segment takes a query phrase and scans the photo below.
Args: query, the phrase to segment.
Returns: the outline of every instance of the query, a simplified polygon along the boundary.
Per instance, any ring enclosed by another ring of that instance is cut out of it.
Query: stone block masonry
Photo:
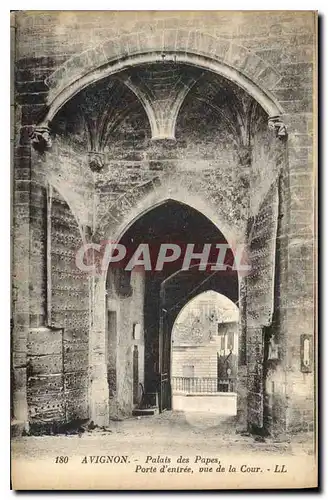
[[[314,322],[316,276],[313,271],[315,228],[313,214],[315,204],[313,95],[316,66],[316,15],[312,12],[150,12],[13,12],[11,21],[15,31],[15,97],[12,108],[15,124],[13,138],[13,248],[12,368],[14,417],[28,426],[30,415],[28,391],[28,340],[31,329],[64,331],[63,385],[70,402],[65,409],[67,419],[90,417],[105,425],[111,413],[128,415],[133,407],[134,346],[138,347],[138,383],[144,383],[148,367],[158,368],[151,352],[144,352],[143,331],[149,336],[157,334],[152,325],[145,325],[145,281],[132,281],[127,288],[133,295],[108,295],[108,279],[85,276],[74,268],[74,251],[79,244],[121,238],[134,221],[168,199],[193,207],[221,230],[231,247],[243,242],[253,259],[259,263],[258,275],[240,280],[240,321],[242,326],[239,391],[244,425],[254,429],[268,425],[268,433],[312,429],[314,420],[314,372],[300,372],[300,336],[306,333],[317,339]],[[115,356],[105,351],[114,341],[108,337],[107,311],[117,313]],[[141,324],[141,337],[136,342],[131,338],[134,323]],[[270,359],[268,345],[278,344],[278,359]],[[277,212],[267,203],[274,185]]]

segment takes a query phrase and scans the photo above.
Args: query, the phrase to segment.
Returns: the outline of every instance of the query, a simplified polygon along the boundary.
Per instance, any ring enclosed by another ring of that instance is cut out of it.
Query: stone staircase
[[[133,417],[134,416],[148,416],[155,415],[159,414],[159,410],[158,393],[145,393],[143,392],[142,396],[141,401],[137,406],[132,412]]]

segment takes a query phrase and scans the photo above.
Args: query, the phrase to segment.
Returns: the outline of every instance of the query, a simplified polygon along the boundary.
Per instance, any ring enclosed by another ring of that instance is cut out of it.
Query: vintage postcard
[[[11,483],[14,490],[42,489],[101,490],[202,490],[316,488],[318,484],[317,419],[316,191],[317,155],[317,12],[309,11],[16,11],[11,13],[12,252],[11,389]]]

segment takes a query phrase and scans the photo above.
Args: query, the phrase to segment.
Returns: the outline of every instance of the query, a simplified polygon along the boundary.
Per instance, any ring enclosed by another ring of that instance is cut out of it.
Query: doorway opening
[[[212,271],[210,265],[200,268],[200,259],[194,258],[187,270],[182,268],[181,258],[173,261],[159,270],[153,265],[148,269],[138,265],[127,270],[121,266],[110,266],[107,275],[107,310],[116,311],[116,339],[109,340],[108,344],[112,349],[114,342],[116,351],[107,357],[116,362],[109,365],[116,370],[115,382],[115,391],[111,393],[110,405],[117,413],[130,414],[144,405],[156,407],[159,412],[172,409],[172,399],[171,340],[172,330],[179,314],[190,300],[210,290],[216,295],[221,294],[233,305],[238,302],[238,276],[236,271],[230,268],[225,272]],[[201,252],[205,244],[224,244],[230,248],[224,236],[214,223],[197,210],[185,204],[172,200],[168,200],[144,214],[133,223],[118,241],[127,248],[129,258],[142,243],[150,246],[150,259],[156,258],[160,245],[174,243],[184,248],[189,244],[194,244],[194,252]],[[216,262],[216,257],[210,253],[208,263]],[[109,369],[108,378],[113,377]],[[109,388],[114,385],[109,382]],[[216,362],[219,367],[219,358]]]
[[[236,415],[237,409],[237,403],[236,384],[238,368],[238,345],[239,313],[238,306],[225,296],[212,290],[208,290],[200,294],[186,304],[179,314],[173,326],[172,332],[171,369],[172,404],[173,410],[208,412],[229,416]]]

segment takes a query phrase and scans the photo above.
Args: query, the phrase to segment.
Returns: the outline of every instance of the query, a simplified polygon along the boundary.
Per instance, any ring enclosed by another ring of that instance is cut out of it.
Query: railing
[[[221,379],[205,377],[206,378],[184,377],[172,377],[171,381],[172,387],[172,392],[201,393],[206,393],[229,392],[234,392],[234,379]]]

